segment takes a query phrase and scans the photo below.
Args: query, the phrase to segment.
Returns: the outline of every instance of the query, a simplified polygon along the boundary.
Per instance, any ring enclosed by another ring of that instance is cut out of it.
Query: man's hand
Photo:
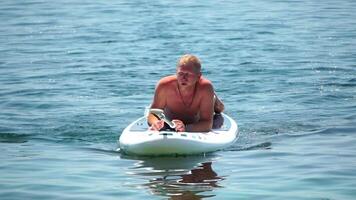
[[[164,121],[162,120],[158,120],[154,122],[149,128],[149,130],[156,131],[158,131],[164,127]]]
[[[185,130],[185,126],[183,122],[180,120],[176,119],[171,121],[175,124],[175,127],[176,125],[175,130],[178,132],[184,132]]]

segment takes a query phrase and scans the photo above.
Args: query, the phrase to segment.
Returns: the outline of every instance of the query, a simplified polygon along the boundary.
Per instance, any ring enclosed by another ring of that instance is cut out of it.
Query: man
[[[166,116],[176,124],[175,130],[181,132],[181,131],[198,132],[207,132],[211,130],[213,126],[213,117],[214,113],[221,113],[224,109],[224,105],[216,96],[211,82],[207,78],[202,77],[200,60],[196,56],[190,55],[184,55],[178,60],[176,71],[176,75],[173,75],[162,78],[157,84],[151,108],[156,108],[164,110]],[[150,129],[158,131],[165,128],[165,122],[156,118],[153,114],[149,114],[147,119],[150,125]]]

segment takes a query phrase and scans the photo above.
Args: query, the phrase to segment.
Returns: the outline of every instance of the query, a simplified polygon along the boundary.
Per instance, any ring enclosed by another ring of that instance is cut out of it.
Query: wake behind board
[[[233,144],[238,137],[238,127],[235,121],[227,115],[222,113],[224,119],[224,123],[221,128],[213,129],[208,132],[178,132],[166,130],[160,131],[154,131],[148,130],[148,128],[146,117],[142,117],[133,122],[128,126],[124,130],[120,137],[119,142],[121,151],[127,154],[144,155],[184,155],[208,153],[223,149]]]

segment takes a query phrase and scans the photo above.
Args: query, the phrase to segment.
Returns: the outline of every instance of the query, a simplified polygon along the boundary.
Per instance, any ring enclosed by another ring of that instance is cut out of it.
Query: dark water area
[[[65,1],[53,2],[37,0],[15,1],[0,1],[0,199],[141,199],[324,199],[356,199],[356,175],[356,78],[356,2],[350,0],[326,1],[171,1]],[[128,124],[143,115],[145,107],[150,104],[156,82],[162,77],[174,73],[177,59],[185,53],[195,54],[202,60],[204,76],[211,80],[217,93],[224,101],[227,114],[237,121],[240,129],[240,137],[233,146],[209,155],[155,158],[126,156],[117,151],[117,139]]]

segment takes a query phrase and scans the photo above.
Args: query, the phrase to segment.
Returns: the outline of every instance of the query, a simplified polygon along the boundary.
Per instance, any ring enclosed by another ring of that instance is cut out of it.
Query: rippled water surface
[[[0,4],[0,199],[230,199],[356,199],[356,193],[356,20],[356,3],[352,0],[328,1],[287,1],[281,0],[231,1],[80,1],[4,0]],[[196,54],[203,61],[203,74],[212,81],[216,91],[226,104],[226,112],[239,123],[240,137],[232,147],[207,156],[167,157],[159,158],[125,156],[116,151],[118,137],[128,124],[142,115],[145,107],[150,103],[156,81],[163,76],[174,73],[176,60],[184,53]]]

